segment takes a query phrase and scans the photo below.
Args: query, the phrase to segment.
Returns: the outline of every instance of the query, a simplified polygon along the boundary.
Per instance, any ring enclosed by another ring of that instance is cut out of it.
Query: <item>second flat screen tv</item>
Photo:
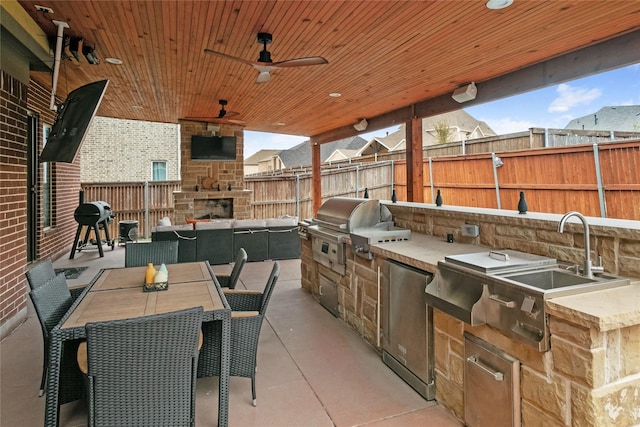
[[[191,141],[191,160],[200,161],[228,161],[236,159],[236,138],[233,136],[207,136],[193,135]]]

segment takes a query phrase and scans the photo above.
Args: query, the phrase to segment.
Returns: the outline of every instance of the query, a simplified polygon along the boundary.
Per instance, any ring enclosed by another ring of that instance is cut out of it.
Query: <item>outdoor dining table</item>
[[[90,322],[115,320],[139,317],[195,307],[202,306],[204,311],[203,322],[220,322],[222,329],[220,351],[221,364],[219,386],[218,426],[228,426],[228,390],[230,354],[230,309],[222,290],[209,263],[205,261],[167,265],[169,281],[168,289],[159,291],[144,292],[143,288],[146,266],[142,267],[102,269],[73,304],[58,325],[52,330],[51,334],[45,414],[45,426],[58,426],[60,405],[84,397],[84,384],[75,363],[74,343],[86,338],[85,325]]]

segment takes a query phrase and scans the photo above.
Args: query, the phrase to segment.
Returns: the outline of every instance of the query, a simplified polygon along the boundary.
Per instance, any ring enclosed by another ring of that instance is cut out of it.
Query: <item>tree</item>
[[[435,131],[437,140],[437,144],[445,144],[450,142],[452,135],[452,131],[450,126],[448,122],[444,121],[439,121],[435,126]]]

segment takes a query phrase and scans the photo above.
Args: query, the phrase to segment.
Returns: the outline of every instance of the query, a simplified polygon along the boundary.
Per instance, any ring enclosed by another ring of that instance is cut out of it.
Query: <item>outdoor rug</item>
[[[61,272],[65,274],[65,278],[68,279],[76,279],[89,267],[74,267],[70,268],[63,268],[55,269],[55,273],[57,274],[61,273]]]

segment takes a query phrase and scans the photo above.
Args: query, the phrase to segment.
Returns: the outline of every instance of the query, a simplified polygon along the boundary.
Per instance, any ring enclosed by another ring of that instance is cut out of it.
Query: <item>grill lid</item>
[[[326,201],[319,209],[315,220],[318,224],[332,228],[343,230],[347,232],[357,228],[372,227],[381,222],[391,220],[391,214],[385,206],[380,205],[378,200],[359,198],[335,197]]]
[[[556,264],[556,259],[512,250],[503,250],[499,251],[493,251],[446,256],[445,261],[452,264],[457,265],[488,274],[492,274],[517,269],[523,269],[551,265]]]

